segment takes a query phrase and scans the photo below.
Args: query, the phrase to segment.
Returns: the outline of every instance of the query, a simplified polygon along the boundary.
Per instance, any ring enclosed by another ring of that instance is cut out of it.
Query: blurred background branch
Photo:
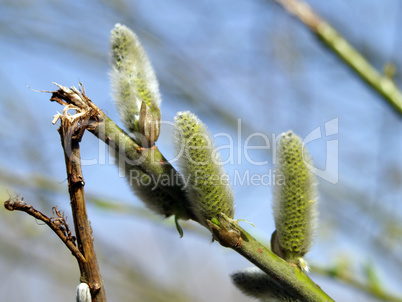
[[[399,114],[402,114],[402,94],[392,78],[393,73],[382,75],[346,40],[333,27],[314,12],[306,2],[298,0],[274,0],[285,8],[288,12],[296,17],[302,22],[331,50],[342,59],[344,63],[355,71],[357,75],[369,85],[373,89],[382,96],[384,100],[388,102]]]
[[[373,275],[371,271],[372,268],[366,267],[365,273],[365,280],[360,280],[356,273],[343,264],[346,264],[344,260],[343,262],[336,263],[332,266],[324,267],[319,267],[315,266],[311,269],[315,272],[313,273],[329,277],[345,283],[345,284],[369,295],[369,296],[376,297],[381,300],[386,301],[397,302],[401,302],[402,298],[398,296],[388,293],[386,288],[383,287],[383,283],[379,282]]]

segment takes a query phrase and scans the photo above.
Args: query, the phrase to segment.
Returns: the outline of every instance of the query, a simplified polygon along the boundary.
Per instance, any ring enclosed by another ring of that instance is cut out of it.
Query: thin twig
[[[10,211],[21,211],[25,212],[29,215],[43,222],[51,228],[56,234],[65,244],[72,253],[79,263],[86,261],[84,257],[75,244],[75,238],[72,236],[68,226],[64,217],[56,207],[53,207],[54,215],[57,215],[50,218],[45,215],[31,206],[25,203],[21,197],[21,199],[17,196],[11,197],[6,201],[4,203],[5,208]]]
[[[300,0],[274,0],[285,8],[287,12],[296,17],[308,27],[314,34],[318,36],[320,40],[352,69],[356,74],[385,100],[400,114],[402,114],[402,94],[400,90],[393,81],[392,79],[387,76],[380,74],[356,49],[352,47],[348,41],[327,22],[316,13],[312,9],[308,4]]]

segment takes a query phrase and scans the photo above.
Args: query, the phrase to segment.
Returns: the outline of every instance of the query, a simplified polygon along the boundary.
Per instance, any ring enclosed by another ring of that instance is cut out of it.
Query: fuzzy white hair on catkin
[[[88,284],[84,283],[81,283],[77,286],[76,291],[76,302],[91,302],[92,300],[90,290]]]
[[[140,170],[139,170],[137,165],[126,162],[125,155],[122,155],[117,152],[111,147],[109,147],[109,153],[113,158],[121,173],[123,171],[128,184],[133,193],[146,205],[146,207],[155,213],[167,217],[175,214],[176,201],[169,195],[167,193],[157,186],[153,179]]]
[[[131,130],[135,121],[138,121],[140,112],[141,105],[141,101],[136,95],[134,87],[131,83],[130,75],[121,72],[113,68],[111,72],[110,72],[112,87],[113,98],[121,119],[125,125],[126,128]]]
[[[111,32],[110,43],[110,62],[112,67],[110,72],[110,76],[112,85],[112,95],[117,107],[122,120],[127,128],[130,129],[138,119],[142,101],[145,101],[148,106],[150,101],[159,107],[161,103],[161,97],[159,91],[159,84],[153,68],[149,59],[136,34],[127,27],[117,23]],[[144,89],[148,92],[144,100]]]
[[[236,287],[246,295],[257,299],[264,302],[295,301],[295,300],[286,296],[286,291],[279,286],[276,281],[260,269],[256,267],[250,267],[232,274],[231,277],[232,281]]]

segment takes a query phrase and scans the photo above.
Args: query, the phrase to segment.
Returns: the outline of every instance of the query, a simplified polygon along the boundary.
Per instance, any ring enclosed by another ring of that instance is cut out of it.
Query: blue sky
[[[377,95],[359,79],[298,22],[272,1],[136,1],[132,2],[86,1],[75,3],[64,1],[0,1],[0,88],[2,92],[0,104],[1,169],[4,175],[12,172],[22,178],[32,175],[46,175],[65,189],[65,169],[56,126],[51,124],[52,117],[62,107],[48,101],[50,95],[30,90],[54,90],[53,81],[68,87],[83,82],[89,97],[115,121],[119,119],[112,100],[108,74],[108,46],[109,32],[117,22],[127,25],[137,33],[148,53],[160,82],[162,97],[162,119],[171,122],[178,111],[190,110],[206,123],[212,135],[224,132],[233,137],[234,145],[243,144],[251,133],[265,133],[269,138],[291,129],[303,138],[319,126],[322,132],[327,121],[338,119],[338,133],[330,139],[338,140],[339,150],[336,170],[340,181],[335,185],[320,179],[320,225],[315,246],[309,256],[310,262],[326,266],[345,256],[359,273],[363,264],[372,261],[391,290],[399,290],[394,280],[400,280],[402,274],[393,265],[401,248],[397,231],[392,237],[390,231],[401,216],[402,180],[402,119]],[[199,250],[196,257],[203,260],[224,286],[216,293],[225,301],[250,301],[233,288],[227,275],[236,269],[249,266],[240,256],[225,251],[216,244],[210,245],[208,234],[201,238],[190,234],[179,240],[173,229],[166,230],[153,222],[117,213],[106,213],[90,205],[92,226],[100,241],[107,242],[121,253],[127,254],[133,241],[126,239],[134,236],[144,247],[151,246],[160,251],[151,260],[145,249],[140,249],[131,259],[146,271],[159,267],[162,281],[170,284],[170,271],[177,266],[190,276],[191,284],[184,287],[191,292],[202,292],[204,287],[210,290],[199,301],[213,298],[214,282],[209,281],[208,270],[198,272],[202,267],[190,256],[183,256],[194,244]],[[310,5],[340,32],[380,70],[390,61],[399,69],[402,64],[399,52],[402,41],[399,36],[402,8],[398,1],[347,1],[327,2],[311,0]],[[236,217],[252,221],[258,228],[245,227],[267,241],[274,229],[271,211],[271,188],[267,185],[236,185],[234,189],[236,196]],[[87,192],[108,198],[142,206],[123,179],[119,178],[116,167],[107,163],[84,167]],[[227,164],[225,168],[231,176],[247,173],[262,175],[273,170],[270,150],[250,150],[250,156],[256,161],[268,161],[267,165],[256,166],[247,162],[244,152],[235,148],[234,154],[241,157],[242,163]],[[69,207],[66,196],[13,186],[3,178],[2,192],[19,191],[32,203],[50,211],[50,205],[56,204],[67,212]],[[313,275],[336,301],[376,301],[331,280]],[[87,132],[81,145],[83,159],[99,158],[106,148]],[[323,137],[308,146],[317,166],[322,167],[333,151],[326,149],[328,138]],[[157,146],[168,158],[175,155],[170,127],[164,127]],[[32,289],[55,287],[65,293],[72,292],[76,282],[72,276],[64,287],[56,281],[32,283]],[[11,302],[20,297],[33,302],[36,298],[15,295],[9,290],[7,296]],[[5,275],[0,274],[3,291],[11,288]],[[382,248],[378,241],[382,237],[395,245]],[[24,247],[33,249],[37,241],[31,240]],[[402,78],[397,71],[395,82],[401,85]],[[216,142],[218,146],[228,143],[221,137]],[[40,239],[47,240],[48,233],[41,231]],[[1,260],[7,269],[7,258],[4,253]],[[242,137],[238,131],[238,118],[242,125]],[[249,144],[262,145],[263,141],[257,139]],[[195,269],[199,275],[201,286],[193,273]],[[29,219],[24,219],[24,224],[36,223]],[[29,275],[36,270],[28,265]],[[184,281],[176,276],[176,285]],[[49,289],[48,301],[54,297]],[[111,296],[117,298],[118,294],[111,290]],[[3,212],[2,217],[16,214]],[[42,272],[43,281],[50,279]],[[23,218],[13,215],[13,221]],[[3,229],[11,225],[2,222]]]

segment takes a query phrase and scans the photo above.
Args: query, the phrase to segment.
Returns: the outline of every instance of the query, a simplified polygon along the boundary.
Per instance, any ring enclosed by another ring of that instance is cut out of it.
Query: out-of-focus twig
[[[354,274],[345,269],[341,268],[337,266],[331,267],[321,267],[312,265],[312,272],[329,277],[334,278],[343,282],[350,286],[368,294],[371,296],[378,298],[384,301],[395,302],[402,302],[402,298],[385,292],[381,287],[371,285],[368,281],[364,282],[356,278]]]
[[[298,18],[301,21],[327,46],[352,69],[356,72],[358,76],[362,79],[373,89],[379,94],[400,114],[402,114],[402,93],[391,78],[378,72],[356,49],[352,47],[348,41],[327,22],[315,13],[309,5],[300,0],[274,0],[284,7],[286,11]]]

